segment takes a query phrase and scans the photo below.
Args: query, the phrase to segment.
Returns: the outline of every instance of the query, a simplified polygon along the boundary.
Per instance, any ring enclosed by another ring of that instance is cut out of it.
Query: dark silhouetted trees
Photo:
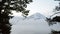
[[[60,23],[60,2],[59,2],[59,6],[56,6],[55,9],[53,11],[55,13],[53,15],[50,16],[50,18],[46,18],[49,25],[49,27],[50,25],[57,24],[57,23]],[[60,31],[59,31],[52,29],[51,34],[60,34]],[[55,1],[60,1],[60,0],[55,0]],[[54,16],[53,18],[52,16]],[[52,17],[52,18],[51,18]]]
[[[59,6],[56,6],[55,9],[53,10],[54,14],[50,16],[50,18],[47,18],[47,20],[49,25],[53,25],[53,24],[56,24],[57,22],[60,22],[60,16],[58,16],[60,14],[60,2],[59,2]],[[55,0],[55,1],[60,1],[60,0]],[[51,19],[52,16],[54,16],[53,18]],[[55,17],[54,15],[56,15]],[[58,14],[58,15],[57,15]]]
[[[9,19],[13,17],[13,16],[8,15],[13,13],[11,11],[11,10],[15,10],[17,12],[22,12],[23,16],[26,17],[28,15],[29,11],[30,10],[26,10],[27,6],[27,3],[28,5],[31,1],[32,3],[32,0],[0,0],[0,34],[2,33],[3,34],[10,34],[11,26],[13,26],[9,23]]]

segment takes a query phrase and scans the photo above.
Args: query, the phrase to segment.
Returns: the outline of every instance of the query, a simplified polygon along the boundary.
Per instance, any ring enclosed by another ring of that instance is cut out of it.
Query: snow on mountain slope
[[[25,19],[23,18],[25,17],[18,17],[16,16],[11,19],[10,18],[10,22],[12,25],[11,34],[47,34],[51,33],[51,29],[52,30],[60,31],[60,24],[57,24],[59,23],[49,26],[47,22],[46,20],[45,22],[46,17],[43,15],[39,13],[36,13],[30,16]]]
[[[34,34],[32,33],[38,34],[36,33],[43,34],[47,34],[51,33],[51,30],[49,26],[45,20],[43,19],[36,20],[32,19],[28,20],[25,20],[21,22],[22,21],[18,21],[19,23],[15,25],[12,26],[12,28],[11,32],[12,30],[11,34],[14,34],[12,33],[17,34],[23,34],[21,33],[27,34],[31,34],[29,33]]]
[[[45,21],[46,17],[45,16],[39,13],[36,13],[30,16],[25,19],[23,18],[25,17],[18,17],[16,16],[11,19],[10,20],[11,25],[12,24],[18,24],[20,20],[20,23],[24,21],[24,20],[28,20],[32,19],[30,20],[35,19],[33,20],[44,19]],[[18,23],[16,23],[16,22],[17,22]]]
[[[51,33],[51,30],[48,24],[45,20],[44,18],[46,17],[38,13],[35,14],[25,19],[22,17],[15,17],[11,19],[10,18],[10,23],[13,24],[11,31],[12,31],[11,34],[47,34]]]
[[[23,17],[15,16],[13,18],[8,21],[13,25],[19,24],[18,23],[18,21],[21,21],[22,22],[24,18]]]
[[[30,20],[31,18],[38,19],[45,19],[47,18],[43,15],[39,13],[36,13],[28,17]]]

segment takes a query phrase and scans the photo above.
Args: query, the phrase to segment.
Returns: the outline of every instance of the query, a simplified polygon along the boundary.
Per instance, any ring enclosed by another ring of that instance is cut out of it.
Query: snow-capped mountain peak
[[[28,17],[28,18],[32,19],[30,18],[39,19],[43,19],[47,18],[43,15],[39,13],[36,13],[32,15]]]

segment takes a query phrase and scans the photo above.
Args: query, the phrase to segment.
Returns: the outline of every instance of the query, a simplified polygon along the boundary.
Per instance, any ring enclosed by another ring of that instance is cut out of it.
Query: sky
[[[30,10],[29,15],[29,16],[33,14],[38,12],[39,13],[43,14],[44,16],[48,16],[52,15],[52,12],[56,5],[57,7],[58,3],[59,2],[52,0],[33,0],[33,2],[29,4],[28,5],[26,9]],[[21,14],[22,13],[18,13],[14,12],[15,17],[16,16],[20,16]]]

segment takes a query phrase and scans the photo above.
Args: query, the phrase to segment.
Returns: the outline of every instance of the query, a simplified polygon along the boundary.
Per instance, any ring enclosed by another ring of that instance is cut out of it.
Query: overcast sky
[[[57,7],[58,3],[59,2],[52,0],[33,0],[33,2],[29,4],[28,5],[27,9],[30,10],[29,16],[30,15],[31,15],[37,12],[38,12],[46,16],[50,15],[51,13],[52,15],[52,12],[56,5]],[[16,13],[13,14],[16,15]],[[18,12],[17,16],[19,14]]]

